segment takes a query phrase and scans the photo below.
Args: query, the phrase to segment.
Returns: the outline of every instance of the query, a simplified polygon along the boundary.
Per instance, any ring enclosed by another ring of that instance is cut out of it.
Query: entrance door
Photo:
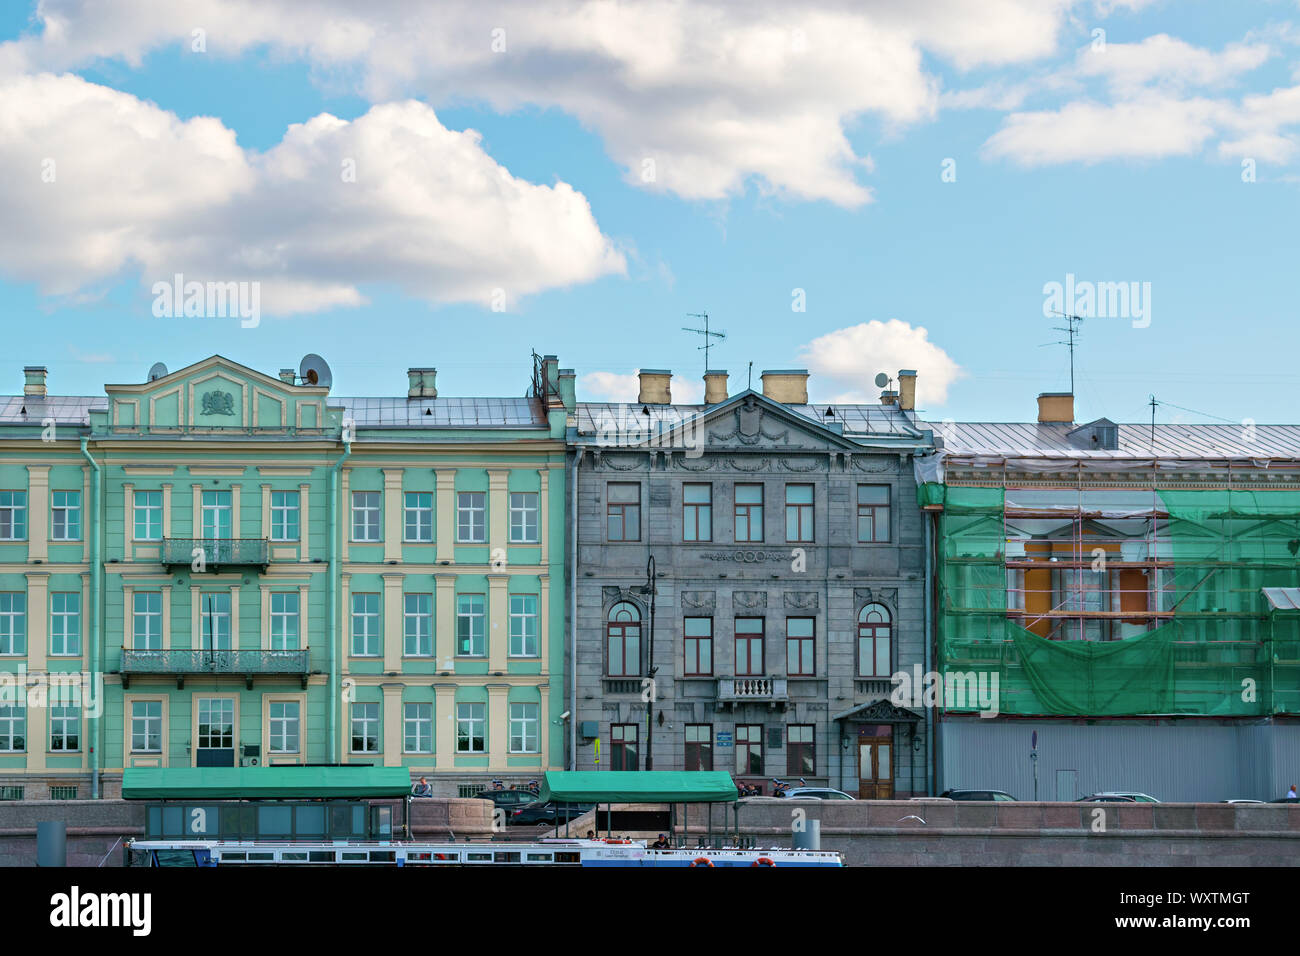
[[[197,746],[195,752],[195,765],[201,767],[231,767],[235,765],[234,736],[233,732],[234,716],[234,700],[230,698],[199,698],[198,706]]]
[[[892,771],[892,737],[859,737],[859,799],[893,799],[894,789]]]

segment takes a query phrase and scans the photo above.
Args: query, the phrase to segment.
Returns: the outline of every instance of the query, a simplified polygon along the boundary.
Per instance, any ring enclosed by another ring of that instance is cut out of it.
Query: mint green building
[[[531,388],[523,399],[438,398],[434,369],[409,369],[405,396],[377,398],[334,397],[323,362],[304,379],[287,369],[274,378],[215,355],[172,374],[156,368],[147,382],[105,386],[103,397],[57,397],[47,393],[44,368],[28,367],[23,395],[0,399],[0,786],[8,798],[116,796],[123,768],[348,763],[406,767],[443,795],[471,792],[495,779],[518,783],[564,765],[563,695],[565,559],[564,478],[566,408],[573,409],[573,377],[553,357],[535,358]]]

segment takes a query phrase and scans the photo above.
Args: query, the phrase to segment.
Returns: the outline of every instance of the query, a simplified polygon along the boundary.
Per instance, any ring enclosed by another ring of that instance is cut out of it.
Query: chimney
[[[436,368],[408,368],[408,399],[421,398],[437,398],[436,379]]]
[[[1074,419],[1073,393],[1057,392],[1055,393],[1040,393],[1037,398],[1038,404],[1038,424],[1072,424]]]
[[[916,370],[900,370],[898,374],[899,388],[899,396],[898,405],[901,410],[908,411],[915,410]]]
[[[43,366],[28,366],[23,369],[25,378],[24,391],[24,396],[39,396],[43,397],[47,395],[46,379],[47,375],[47,368]]]
[[[774,401],[789,405],[804,405],[808,403],[807,383],[809,372],[805,369],[789,369],[785,370],[764,370],[761,374],[763,392],[764,396]]]
[[[294,384],[296,380],[296,375],[295,370],[291,368],[280,369],[278,375],[281,382],[288,384]]]
[[[638,375],[640,384],[639,389],[638,402],[645,404],[672,404],[670,388],[671,374],[670,370],[654,369],[640,369]]]
[[[728,374],[727,370],[706,370],[704,375],[705,389],[704,401],[706,405],[719,404],[727,399]]]
[[[894,390],[881,391],[880,399],[881,405],[899,405],[899,392]]]

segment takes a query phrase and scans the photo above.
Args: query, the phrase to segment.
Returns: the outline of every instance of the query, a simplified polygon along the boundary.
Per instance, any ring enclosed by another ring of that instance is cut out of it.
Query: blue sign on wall
[[[716,746],[720,748],[729,748],[733,746],[732,737],[732,733],[720,731],[716,735]]]

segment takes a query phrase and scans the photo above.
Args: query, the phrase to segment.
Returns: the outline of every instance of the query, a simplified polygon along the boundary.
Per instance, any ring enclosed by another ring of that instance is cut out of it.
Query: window
[[[610,609],[607,621],[607,674],[612,677],[640,676],[641,671],[640,640],[640,615],[636,606],[628,602],[620,602]]]
[[[814,725],[799,724],[787,726],[787,775],[795,777],[809,777],[815,775],[815,754]]]
[[[300,594],[296,592],[272,592],[270,596],[270,648],[274,650],[290,650],[299,648],[299,622]]]
[[[464,543],[482,543],[486,541],[485,530],[485,492],[459,492],[457,496],[457,541]]]
[[[231,491],[202,491],[201,496],[201,520],[202,538],[207,539],[229,539],[233,536],[231,496]]]
[[[403,748],[406,753],[428,754],[433,752],[433,704],[417,702],[403,704]]]
[[[50,735],[50,744],[49,748],[51,752],[76,752],[80,750],[80,733],[81,711],[77,689],[73,688],[73,694],[63,696],[57,701],[51,700],[49,705]]]
[[[352,593],[352,617],[351,632],[352,654],[356,656],[377,656],[381,653],[380,644],[380,615],[379,611],[380,597],[379,593]]]
[[[81,491],[52,491],[51,496],[51,541],[76,541],[81,539]]]
[[[611,763],[610,770],[638,770],[638,737],[639,725],[625,723],[623,724],[611,724]]]
[[[379,715],[380,705],[376,702],[354,702],[351,706],[351,753],[379,753]]]
[[[457,595],[457,655],[478,657],[487,655],[485,636],[485,599],[483,595],[475,594]]]
[[[432,594],[405,594],[403,598],[404,606],[404,637],[403,654],[408,657],[433,657],[433,645]]]
[[[763,494],[763,486],[759,484],[736,484],[735,489],[735,542],[740,543],[757,543],[764,541]]]
[[[153,700],[137,701],[131,702],[131,752],[136,753],[162,753],[162,701]]]
[[[538,596],[530,594],[510,594],[509,599],[509,655],[513,657],[540,657],[540,649],[538,631]]]
[[[858,496],[858,542],[863,543],[886,543],[890,541],[890,488],[886,485],[859,485],[857,490]]]
[[[161,540],[163,533],[163,508],[161,491],[135,491],[133,505],[134,539],[142,541],[154,541]]]
[[[271,525],[270,536],[273,541],[297,541],[300,537],[300,494],[296,491],[272,491],[270,495],[271,511]]]
[[[377,542],[381,540],[380,525],[380,502],[381,496],[379,492],[356,491],[352,492],[352,542]]]
[[[9,705],[0,705],[0,752],[25,752],[26,726],[25,707],[14,704]]]
[[[608,483],[607,490],[607,529],[609,541],[640,541],[640,485],[636,483],[618,483]]]
[[[134,592],[132,600],[132,647],[137,650],[162,650],[162,592]]]
[[[404,496],[404,542],[426,543],[433,541],[433,493],[407,492]]]
[[[0,655],[22,655],[26,653],[26,594],[19,592],[0,592]]]
[[[688,771],[713,771],[712,724],[687,724],[685,728],[685,748],[684,769]]]
[[[535,492],[512,492],[509,496],[509,539],[511,543],[537,543],[539,539],[539,494]]]
[[[786,486],[786,541],[791,542],[810,542],[814,541],[813,486],[809,484],[791,484]]]
[[[791,617],[786,619],[787,645],[787,674],[791,676],[814,676],[816,672],[815,659],[815,619],[810,617]]]
[[[234,749],[234,700],[230,698],[200,698],[197,703],[197,746],[201,749]]]
[[[0,540],[22,540],[26,539],[27,513],[27,493],[23,491],[0,491]]]
[[[540,704],[523,702],[509,704],[509,753],[540,753],[539,720]]]
[[[683,540],[689,542],[707,542],[712,540],[711,503],[711,485],[706,483],[688,483],[683,485]]]
[[[485,753],[485,716],[486,704],[479,702],[456,703],[456,749],[458,753]]]
[[[736,775],[763,775],[763,754],[762,725],[756,724],[736,724],[735,729]]]
[[[268,705],[269,717],[269,749],[270,753],[289,754],[299,753],[300,728],[300,701],[270,701]]]
[[[713,619],[708,617],[686,617],[684,621],[684,676],[711,676],[713,672]]]
[[[53,592],[51,596],[49,650],[50,656],[78,656],[81,652],[80,627],[80,594],[73,592]]]
[[[735,676],[764,676],[764,618],[735,618]]]
[[[862,608],[858,616],[858,676],[863,677],[889,677],[891,672],[890,668],[891,650],[890,645],[891,637],[890,614],[884,606],[877,604],[868,604]]]
[[[201,603],[201,650],[231,650],[231,596],[229,592],[200,594],[199,599]]]

